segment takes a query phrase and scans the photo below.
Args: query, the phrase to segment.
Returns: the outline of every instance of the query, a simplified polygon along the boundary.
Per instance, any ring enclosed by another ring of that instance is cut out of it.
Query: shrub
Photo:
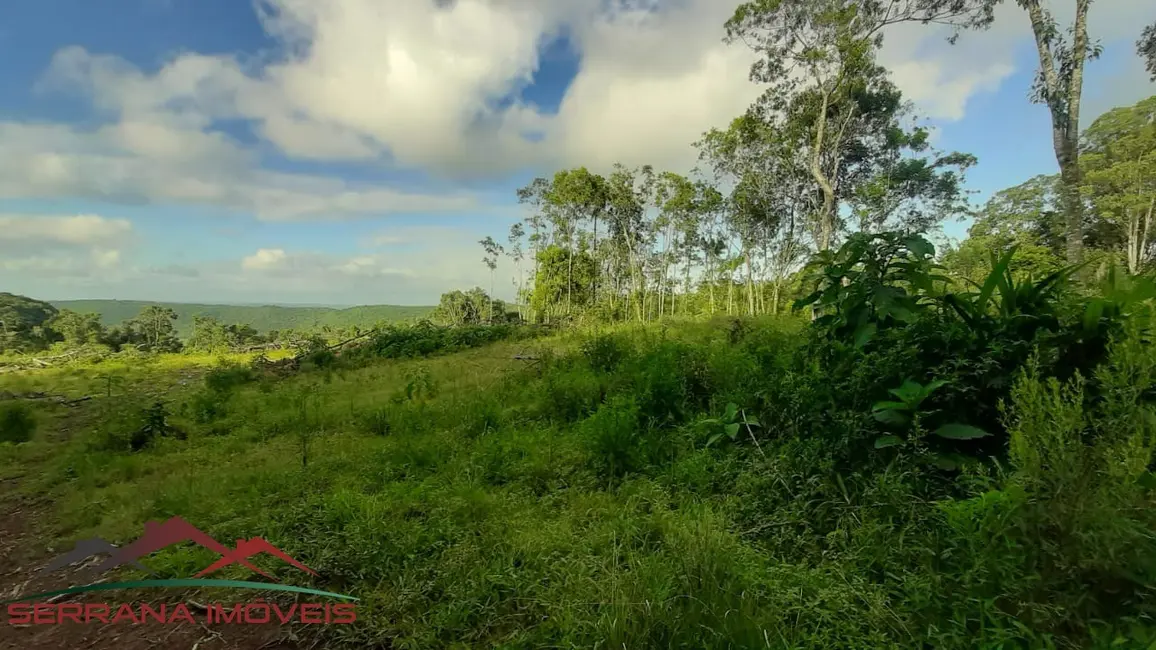
[[[586,360],[590,367],[597,371],[607,373],[614,371],[630,352],[630,347],[629,343],[614,335],[602,334],[593,337],[582,342],[579,349],[581,354]]]
[[[252,368],[241,364],[221,360],[218,365],[207,373],[204,379],[206,390],[220,394],[229,394],[237,387],[254,381],[257,377]]]
[[[37,427],[37,421],[31,407],[24,403],[12,400],[0,401],[0,442],[20,443],[30,441]]]
[[[640,469],[643,459],[640,449],[640,412],[638,407],[629,397],[622,397],[604,405],[583,423],[583,429],[588,440],[591,462],[596,472],[608,479],[620,478],[629,472]]]

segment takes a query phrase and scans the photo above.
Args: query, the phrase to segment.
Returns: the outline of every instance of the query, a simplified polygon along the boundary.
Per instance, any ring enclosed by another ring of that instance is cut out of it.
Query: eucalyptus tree
[[[542,250],[550,238],[548,228],[552,220],[547,218],[546,214],[549,209],[547,198],[551,190],[551,182],[548,178],[537,177],[528,185],[517,190],[517,196],[520,204],[527,206],[532,210],[524,220],[530,227],[528,241],[533,261],[533,276],[530,281],[530,286],[534,284],[540,268],[540,259]],[[531,314],[536,317],[531,306]]]
[[[627,311],[633,303],[636,318],[641,322],[646,318],[645,302],[647,293],[645,269],[645,254],[652,242],[653,230],[647,219],[647,208],[655,182],[654,170],[649,165],[634,169],[617,164],[606,182],[606,217],[610,249],[609,260],[617,279],[626,274],[630,280],[626,293]]]
[[[875,54],[882,43],[884,29],[890,25],[911,21],[929,22],[962,21],[969,24],[983,20],[988,10],[967,0],[811,0],[802,3],[783,0],[750,0],[741,4],[725,24],[726,43],[742,42],[762,56],[750,67],[751,80],[768,86],[756,105],[763,115],[790,114],[807,156],[808,169],[823,198],[816,216],[816,245],[823,251],[832,245],[838,224],[838,174],[843,156],[854,144],[856,133],[868,128],[861,122],[863,103],[858,101],[864,89],[885,76],[875,62]]]
[[[513,281],[517,301],[519,318],[523,318],[522,312],[524,275],[522,268],[522,262],[524,258],[524,252],[523,241],[525,237],[525,228],[522,222],[515,222],[510,228],[507,239],[508,245],[508,253],[514,263],[516,274]]]
[[[592,221],[594,258],[597,258],[599,218],[605,213],[607,199],[605,181],[602,177],[591,173],[584,166],[574,169],[558,171],[555,175],[545,198],[551,208],[549,217],[554,221],[556,230],[568,251],[567,314],[572,309],[573,261],[578,252],[578,234],[586,220]],[[597,281],[595,277],[594,296],[598,293]]]
[[[504,252],[503,247],[494,240],[490,235],[479,241],[484,251],[483,262],[490,272],[490,296],[493,296],[494,275],[498,260]],[[488,316],[488,322],[492,324],[493,320],[493,307],[492,300],[488,300],[489,305]]]

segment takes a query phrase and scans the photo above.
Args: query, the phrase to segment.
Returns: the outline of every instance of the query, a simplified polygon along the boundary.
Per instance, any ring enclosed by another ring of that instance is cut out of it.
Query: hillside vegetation
[[[49,302],[56,307],[79,313],[98,313],[102,324],[108,327],[116,326],[135,317],[148,306],[155,306],[170,309],[178,315],[174,324],[176,335],[184,339],[192,334],[194,316],[208,316],[224,323],[246,324],[259,332],[291,330],[314,330],[323,328],[344,329],[356,326],[367,328],[379,322],[409,321],[427,317],[433,310],[433,306],[370,305],[345,308],[281,306],[251,306],[109,300],[67,300]]]
[[[1017,280],[1002,256],[976,291],[947,291],[936,280],[928,243],[915,237],[854,237],[818,269],[817,291],[798,303],[821,315],[664,322],[569,332],[540,339],[518,326],[393,329],[339,355],[318,355],[287,376],[225,360],[186,386],[172,379],[181,370],[143,365],[20,373],[1,380],[14,392],[44,387],[99,395],[80,407],[7,405],[3,436],[28,442],[0,447],[0,475],[53,500],[56,543],[97,536],[119,544],[135,538],[144,522],[180,515],[221,540],[260,535],[320,572],[316,579],[270,562],[277,579],[361,597],[359,624],[321,630],[323,647],[440,648],[1070,648],[1149,647],[1156,642],[1156,464],[1156,354],[1150,344],[1152,282],[1118,276],[1094,292],[1070,282],[1071,269],[1041,280]],[[216,558],[201,548],[157,552],[148,565],[162,577],[180,577]],[[100,373],[122,377],[107,399]],[[248,576],[238,567],[220,577]]]

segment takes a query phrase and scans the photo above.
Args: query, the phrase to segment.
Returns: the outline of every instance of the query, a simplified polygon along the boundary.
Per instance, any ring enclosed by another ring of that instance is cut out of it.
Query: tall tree
[[[528,185],[517,190],[518,199],[520,204],[528,206],[532,211],[524,220],[530,229],[528,240],[531,256],[534,262],[530,285],[533,286],[539,269],[540,254],[549,238],[547,228],[551,221],[547,215],[549,204],[547,198],[551,191],[551,183],[549,179],[541,177],[537,177]],[[536,323],[539,316],[530,305],[530,312],[532,320]]]
[[[493,296],[494,275],[498,260],[503,253],[503,248],[489,235],[478,243],[483,247],[484,253],[483,262],[490,272],[490,295]],[[488,322],[492,324],[493,320],[493,305],[492,301],[486,301],[490,303],[489,308]]]
[[[769,85],[756,106],[763,113],[795,113],[795,125],[805,137],[809,171],[823,198],[816,216],[816,245],[824,251],[833,243],[838,215],[838,173],[858,131],[864,131],[862,93],[885,74],[874,62],[875,51],[882,45],[882,32],[887,26],[907,21],[940,22],[955,20],[982,21],[987,8],[962,0],[812,0],[804,3],[781,0],[750,0],[740,5],[725,25],[727,43],[741,41],[761,55],[749,70],[752,81]]]
[[[1132,273],[1138,273],[1151,258],[1152,222],[1156,201],[1156,97],[1151,97],[1131,107],[1117,108],[1098,118],[1085,132],[1081,158],[1084,169],[1085,193],[1091,201],[1097,216],[1111,229],[1123,250],[1128,269]]]
[[[606,208],[606,194],[605,181],[602,177],[590,172],[584,166],[575,169],[558,171],[545,198],[552,208],[551,215],[555,223],[557,231],[569,252],[567,259],[569,277],[567,283],[567,313],[572,308],[573,266],[578,251],[579,233],[585,221],[591,221],[593,228],[592,248],[596,259],[598,244],[598,223]],[[594,294],[598,292],[597,281],[595,277]]]
[[[1092,0],[1065,0],[1074,2],[1074,19],[1064,35],[1044,0],[1015,0],[1016,4],[1026,12],[1032,29],[1040,66],[1030,96],[1032,101],[1046,105],[1050,114],[1054,152],[1060,171],[1060,195],[1065,221],[1066,256],[1069,263],[1078,263],[1083,259],[1084,236],[1084,204],[1081,198],[1080,133],[1080,119],[1085,63],[1098,57],[1102,51],[1100,45],[1089,40],[1087,27],[1088,13]],[[1004,0],[956,0],[970,9],[969,18],[958,23],[966,27],[988,28],[994,20],[993,9]]]
[[[149,305],[143,309],[131,324],[141,333],[144,343],[151,351],[171,351],[179,348],[179,343],[174,335],[174,322],[178,317],[173,309],[156,305]]]
[[[515,289],[519,319],[523,319],[522,306],[524,301],[523,290],[524,275],[522,268],[522,261],[524,257],[523,240],[525,236],[525,228],[522,222],[516,222],[511,227],[508,234],[508,253],[515,265],[516,275],[513,282]]]

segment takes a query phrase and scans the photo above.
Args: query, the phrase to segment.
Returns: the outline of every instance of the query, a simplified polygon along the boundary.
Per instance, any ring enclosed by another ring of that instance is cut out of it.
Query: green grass
[[[429,359],[390,360],[305,372],[283,381],[204,382],[215,358],[161,357],[152,364],[118,367],[120,392],[75,410],[41,405],[41,424],[30,443],[0,446],[0,477],[18,477],[22,491],[51,498],[53,544],[98,535],[118,544],[132,540],[145,522],[180,515],[222,541],[260,535],[320,572],[316,580],[265,561],[281,580],[361,597],[358,625],[329,628],[328,644],[401,648],[716,648],[1109,647],[1145,647],[1154,640],[1150,590],[1125,588],[1124,571],[1149,576],[1144,533],[1151,519],[1125,514],[1152,497],[1095,477],[1146,450],[1151,438],[1127,428],[1140,407],[1122,397],[1099,421],[1118,435],[1095,454],[1082,454],[1070,430],[1064,444],[1048,442],[1048,413],[1083,408],[1028,376],[1009,402],[1013,438],[1067,463],[1087,498],[1073,499],[1032,457],[944,478],[898,456],[861,458],[850,466],[817,423],[787,424],[789,406],[774,388],[790,382],[792,401],[805,399],[831,378],[787,367],[806,339],[796,321],[767,321],[736,328],[725,322],[688,322],[645,328],[624,326],[520,342],[505,342]],[[160,438],[131,454],[108,443],[139,424],[140,409],[159,396],[169,402],[172,423],[188,432],[188,439]],[[49,386],[72,395],[98,393],[107,366],[0,376],[0,388]],[[745,435],[708,448],[706,442],[729,401],[760,416],[764,426],[757,449]],[[183,546],[158,553],[145,562],[163,577],[186,578],[216,559],[205,551]],[[1140,386],[1152,378],[1153,352],[1133,345],[1099,385]],[[1081,542],[1050,548],[1050,533]],[[248,572],[231,569],[213,577],[245,579]],[[541,358],[536,364],[514,359],[515,353]]]

